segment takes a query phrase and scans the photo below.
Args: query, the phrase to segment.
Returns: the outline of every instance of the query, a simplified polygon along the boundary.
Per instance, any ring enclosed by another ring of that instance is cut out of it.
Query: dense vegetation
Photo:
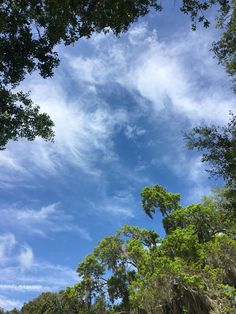
[[[41,113],[38,106],[34,105],[29,98],[29,95],[22,92],[14,92],[15,88],[23,81],[27,74],[38,71],[43,78],[52,77],[54,68],[59,65],[59,57],[54,48],[59,44],[71,45],[83,37],[90,38],[94,33],[111,31],[117,36],[128,29],[130,25],[140,17],[144,16],[151,10],[161,11],[162,7],[160,2],[156,0],[135,0],[131,1],[119,0],[86,0],[80,1],[68,0],[64,1],[44,0],[1,0],[0,5],[0,97],[1,101],[0,108],[0,150],[5,148],[9,140],[16,140],[21,137],[32,140],[39,136],[47,140],[53,140],[54,135],[52,119],[45,113]],[[179,8],[185,14],[190,15],[194,31],[198,22],[207,28],[210,24],[207,13],[212,7],[217,13],[217,27],[223,30],[219,41],[213,43],[213,50],[220,63],[224,65],[229,75],[235,80],[236,66],[235,52],[236,48],[236,0],[182,0]]]
[[[210,162],[212,174],[222,175],[227,180],[225,189],[217,190],[209,197],[204,197],[202,202],[185,207],[181,206],[179,194],[169,192],[161,186],[145,187],[141,193],[143,209],[151,219],[155,216],[156,211],[160,211],[163,218],[162,222],[166,233],[165,238],[160,238],[157,231],[144,229],[134,226],[124,226],[113,236],[105,237],[91,253],[79,265],[77,271],[80,278],[78,283],[58,293],[48,292],[25,304],[20,311],[15,310],[7,313],[36,314],[77,314],[99,313],[167,314],[171,313],[178,314],[188,313],[195,314],[229,314],[236,313],[236,246],[235,183],[235,146],[236,132],[235,117],[233,116],[228,125],[223,128],[213,126],[207,130],[203,127],[195,129],[188,137],[189,145],[200,149],[205,148],[204,160]],[[222,142],[214,139],[220,140],[224,135],[226,145],[222,148]]]

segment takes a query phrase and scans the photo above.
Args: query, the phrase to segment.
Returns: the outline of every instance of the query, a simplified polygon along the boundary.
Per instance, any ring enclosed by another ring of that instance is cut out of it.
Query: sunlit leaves
[[[161,186],[159,185],[154,185],[156,186],[150,188],[146,187],[142,190],[141,194],[142,198],[142,205],[144,209],[144,210],[148,216],[152,218],[154,213],[155,213],[156,208],[160,210],[163,216],[169,215],[168,214],[172,211],[177,209],[181,206],[179,205],[180,197],[180,196],[177,192],[176,194],[168,192]]]
[[[52,141],[54,134],[52,127],[55,126],[49,116],[45,113],[41,113],[39,106],[33,104],[28,95],[21,92],[14,94],[12,92],[0,87],[0,97],[1,101],[0,108],[0,150],[3,150],[9,140],[17,140],[22,137],[26,138],[31,141],[40,136],[47,140]]]

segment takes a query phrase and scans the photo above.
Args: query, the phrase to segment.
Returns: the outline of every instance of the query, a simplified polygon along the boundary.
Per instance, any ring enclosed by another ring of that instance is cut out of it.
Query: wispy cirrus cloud
[[[79,52],[76,56],[62,50],[62,63],[64,71],[58,72],[53,80],[43,81],[37,77],[33,77],[24,83],[24,88],[32,91],[32,99],[45,111],[49,113],[55,123],[55,143],[46,143],[39,139],[31,143],[22,140],[17,143],[9,143],[6,151],[1,152],[0,161],[0,187],[5,188],[20,182],[30,181],[35,174],[41,177],[62,174],[66,167],[71,165],[94,177],[102,176],[104,164],[108,161],[117,162],[119,158],[114,141],[116,134],[121,131],[130,139],[145,133],[143,127],[136,124],[134,111],[119,104],[114,106],[112,99],[107,100],[106,95],[113,89],[114,85],[127,91],[132,94],[136,103],[136,110],[147,119],[153,119],[163,120],[170,112],[175,114],[176,119],[185,119],[193,125],[199,123],[204,120],[208,122],[224,123],[228,118],[228,112],[236,107],[233,94],[225,83],[226,78],[224,71],[217,63],[209,51],[212,38],[206,33],[200,30],[196,33],[186,31],[185,36],[174,37],[167,42],[159,40],[157,32],[149,30],[145,23],[131,29],[120,41],[112,36],[94,36],[90,41],[86,41],[87,47],[92,51],[89,56]],[[69,90],[73,84],[73,93]]]
[[[2,264],[6,263],[9,259],[11,255],[12,250],[14,247],[16,243],[16,240],[14,234],[10,233],[5,233],[7,234],[1,234],[0,237],[0,264]]]
[[[17,183],[26,184],[33,179],[36,174],[39,177],[56,176],[63,174],[65,169],[69,166],[74,166],[83,173],[96,177],[101,176],[101,169],[97,166],[98,160],[102,164],[108,161],[116,160],[118,158],[113,148],[113,138],[118,130],[124,125],[126,125],[129,119],[127,111],[121,108],[114,109],[108,105],[101,99],[91,99],[91,103],[87,104],[90,97],[90,90],[86,91],[84,96],[82,96],[76,100],[69,97],[62,82],[59,80],[47,82],[36,78],[31,80],[25,87],[26,90],[31,89],[31,98],[41,107],[42,111],[47,112],[55,123],[55,139],[54,143],[49,143],[37,138],[34,142],[30,142],[23,140],[9,143],[6,150],[1,152],[0,159],[0,188],[14,187]]]
[[[6,290],[4,291],[13,290],[23,292],[27,290],[30,291],[36,291],[55,290],[64,288],[70,283],[76,282],[78,279],[76,272],[68,267],[61,265],[57,265],[43,262],[39,262],[35,261],[31,266],[31,267],[22,271],[21,265],[19,264],[12,266],[7,265],[0,270],[1,278],[0,286],[0,290]],[[22,291],[20,291],[20,287],[22,287]]]
[[[20,266],[24,269],[30,269],[33,264],[34,260],[34,256],[32,248],[27,245],[24,245],[21,250],[20,255],[19,253],[18,259]]]
[[[4,286],[8,290],[20,290],[19,287],[21,286],[25,288],[21,291],[25,290],[32,291],[36,291],[55,290],[64,288],[70,283],[76,282],[78,279],[76,272],[68,267],[61,265],[54,264],[41,261],[37,261],[36,257],[34,262],[30,268],[22,270],[21,264],[16,264],[13,266],[9,264],[2,267],[0,271],[1,277],[0,286],[0,290],[4,290]],[[19,255],[12,255],[12,259],[16,259]]]
[[[37,209],[27,208],[25,205],[22,209],[13,205],[10,207],[6,207],[0,208],[0,213],[2,218],[0,222],[0,226],[3,228],[18,230],[18,231],[31,234],[37,234],[45,237],[48,233],[57,232],[74,232],[78,234],[83,238],[87,240],[91,241],[91,237],[89,233],[84,229],[75,224],[73,216],[67,213],[60,209],[58,203],[54,203],[47,206]],[[31,257],[31,253],[29,249],[25,247],[21,257],[22,262],[26,267],[30,261]]]
[[[8,310],[12,310],[14,308],[20,308],[22,304],[22,302],[9,297],[8,297],[1,295],[0,296],[0,308],[2,308]]]
[[[34,260],[34,256],[33,251],[31,247],[25,244],[21,245],[17,242],[15,235],[12,233],[6,233],[0,235],[0,263],[4,266],[8,264],[16,265],[17,263],[21,268],[22,270],[31,268],[33,264]]]
[[[16,284],[0,284],[0,292],[1,290],[6,291],[10,291],[21,292],[23,293],[28,291],[33,292],[40,292],[50,290],[51,288],[50,286],[36,285],[17,284]]]
[[[147,25],[142,24],[131,29],[121,43],[116,41],[112,36],[102,37],[99,42],[95,41],[96,48],[93,56],[85,58],[81,56],[74,58],[66,57],[70,60],[69,65],[76,74],[80,81],[84,81],[91,84],[107,84],[110,82],[115,82],[129,89],[137,92],[146,99],[150,101],[150,111],[154,110],[158,113],[165,113],[165,111],[172,111],[186,117],[194,122],[198,122],[202,120],[211,121],[222,123],[222,115],[227,119],[227,115],[230,109],[235,108],[235,102],[233,94],[229,87],[230,81],[226,87],[224,69],[219,66],[209,50],[212,40],[212,34],[200,30],[195,33],[190,31],[186,31],[185,36],[180,36],[170,39],[169,42],[160,41],[156,31],[149,31]],[[93,46],[93,40],[89,43]],[[214,109],[214,115],[211,114]]]
[[[134,197],[130,191],[126,190],[127,191],[121,191],[117,193],[114,195],[109,195],[109,196],[105,194],[101,196],[99,203],[95,203],[91,200],[89,200],[90,208],[93,210],[97,209],[96,210],[97,215],[105,215],[104,218],[119,224],[123,221],[127,219],[131,219],[135,217],[135,213],[134,209],[136,206],[135,198]]]
[[[33,250],[27,243],[22,243],[17,240],[14,234],[9,233],[0,235],[0,250],[1,254],[0,259],[1,266],[0,271],[0,307],[9,310],[13,308],[22,306],[25,300],[25,293],[30,293],[36,296],[36,294],[46,291],[58,291],[65,288],[70,284],[75,283],[78,279],[76,272],[66,266],[49,263],[35,257]],[[18,293],[19,299],[12,298],[12,293]]]

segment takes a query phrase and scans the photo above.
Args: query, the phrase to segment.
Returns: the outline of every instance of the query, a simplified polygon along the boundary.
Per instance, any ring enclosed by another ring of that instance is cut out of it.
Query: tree
[[[0,308],[0,314],[20,314],[20,311],[15,308],[13,310],[9,311],[4,311],[4,309]]]
[[[224,31],[219,41],[213,43],[213,51],[221,64],[225,67],[228,74],[232,77],[234,84],[234,89],[236,92],[236,33],[236,0],[232,0],[230,1],[223,1],[224,5],[221,10],[221,14],[219,18],[218,17],[218,22],[217,27],[223,29]]]
[[[230,112],[231,118],[226,126],[201,126],[193,128],[193,130],[188,133],[184,133],[188,148],[197,150],[203,152],[202,158],[202,162],[207,162],[210,167],[207,171],[209,172],[211,176],[222,177],[226,182],[226,186],[223,192],[224,206],[231,215],[236,215],[235,206],[236,208],[236,115]]]
[[[144,210],[152,219],[157,209],[163,214],[163,225],[167,235],[161,240],[155,231],[150,231],[133,226],[123,226],[114,236],[108,237],[101,241],[91,254],[79,265],[78,271],[81,281],[75,287],[86,303],[89,299],[89,306],[84,313],[91,313],[93,307],[100,296],[104,301],[104,312],[109,311],[124,313],[141,313],[145,314],[172,313],[180,314],[185,313],[201,314],[220,313],[234,313],[236,290],[236,272],[234,263],[236,256],[236,237],[235,220],[230,219],[223,205],[222,196],[219,191],[211,197],[205,197],[200,204],[192,204],[184,208],[179,203],[180,195],[168,192],[159,185],[144,188],[141,194]]]
[[[214,176],[222,177],[227,183],[232,184],[236,182],[236,116],[231,112],[231,118],[226,126],[221,127],[213,125],[211,126],[202,126],[196,127],[190,132],[185,134],[185,138],[189,149],[196,149],[199,151],[203,151],[202,162],[207,162],[211,166],[207,171]]]
[[[159,185],[156,185],[152,188],[146,187],[142,190],[141,194],[142,198],[142,205],[146,214],[151,218],[152,218],[154,213],[155,213],[155,208],[159,208],[163,216],[164,215],[168,215],[168,213],[174,209],[178,209],[179,207],[180,196],[178,193],[174,194],[170,192],[167,192],[163,187]]]
[[[230,314],[235,313],[236,301],[236,270],[235,266],[236,252],[236,227],[235,220],[229,217],[226,210],[221,191],[217,191],[210,197],[204,197],[203,202],[183,207],[179,204],[180,198],[179,194],[171,193],[159,185],[144,188],[141,194],[145,212],[153,218],[156,211],[160,211],[163,217],[163,225],[167,234],[161,239],[155,231],[143,229],[135,226],[123,226],[115,235],[104,238],[93,251],[79,265],[77,271],[81,281],[58,294],[52,293],[44,293],[34,300],[24,305],[20,313],[25,314],[55,313],[72,314],[111,314],[115,313],[146,314],[167,314],[171,313],[180,314],[186,313],[197,314]]]
[[[135,301],[142,297],[142,302],[148,310],[147,313],[234,313],[235,299],[236,274],[233,265],[236,253],[235,234],[235,220],[230,220],[225,209],[219,201],[218,194],[210,198],[205,198],[203,202],[199,204],[190,205],[185,208],[180,207],[177,209],[173,208],[168,214],[164,214],[163,223],[167,234],[160,245],[150,259],[150,263],[146,269],[144,274],[138,284],[139,290],[137,287],[133,296]],[[154,209],[161,210],[161,204],[155,203],[159,205]],[[161,287],[161,289],[150,289],[154,287]],[[149,190],[156,190],[156,185]],[[154,269],[152,274],[148,269]],[[144,202],[146,195],[142,195]]]
[[[37,70],[43,78],[52,77],[54,68],[59,65],[59,58],[55,48],[60,42],[68,46],[83,37],[89,38],[95,32],[105,32],[112,31],[117,37],[121,33],[128,30],[129,26],[140,17],[145,15],[152,9],[160,11],[162,5],[156,0],[136,0],[132,1],[120,0],[84,0],[80,1],[68,0],[64,1],[42,0],[19,1],[11,0],[1,0],[0,5],[0,91],[1,95],[0,118],[3,134],[0,138],[0,149],[4,149],[7,141],[11,139],[15,140],[19,137],[25,137],[31,140],[38,136],[50,141],[53,137],[52,122],[47,114],[39,115],[39,108],[31,103],[31,111],[18,94],[14,94],[12,90],[29,74]],[[235,0],[208,0],[204,1],[196,0],[182,0],[181,11],[191,16],[192,27],[195,31],[197,22],[202,22],[205,28],[211,23],[204,13],[214,6],[218,8],[218,27],[222,28],[223,34],[220,40],[214,44],[213,49],[221,64],[225,65],[229,74],[234,78],[236,65],[235,56],[235,6]],[[15,115],[20,104],[21,114]],[[27,132],[24,131],[26,121],[29,126]]]
[[[183,4],[181,8],[182,12],[191,16],[192,24],[192,29],[196,31],[197,23],[203,23],[203,26],[207,28],[210,24],[210,19],[206,16],[208,11],[213,7],[217,11],[216,20],[217,22],[216,27],[221,29],[222,33],[220,39],[213,43],[212,49],[218,59],[219,63],[223,65],[226,69],[227,73],[232,77],[233,82],[235,82],[236,77],[236,10],[236,0],[207,0],[203,1],[199,0],[183,0]]]
[[[81,281],[68,291],[74,291],[84,308],[85,313],[107,313],[107,311],[123,312],[132,310],[129,297],[129,287],[134,277],[137,270],[142,264],[142,258],[146,253],[146,248],[157,245],[158,237],[154,231],[149,231],[130,226],[125,226],[113,236],[106,237],[101,241],[91,254],[86,257],[84,261],[79,264],[77,271]],[[97,311],[98,306],[100,307],[100,311]],[[101,310],[102,306],[103,312]]]
[[[23,314],[51,314],[63,314],[63,312],[60,302],[61,304],[60,299],[58,294],[50,292],[44,292],[39,296],[32,301],[31,301],[27,303],[22,307],[21,312]]]
[[[7,314],[20,314],[20,311],[15,308],[14,309],[6,313]]]
[[[0,88],[0,98],[2,102],[0,108],[0,150],[3,150],[9,140],[16,140],[21,137],[25,137],[29,140],[34,140],[38,136],[42,136],[46,140],[52,140],[54,135],[52,128],[54,124],[50,118],[46,113],[40,113],[40,109],[38,106],[34,106],[32,102],[28,97],[28,95],[21,92],[14,94],[11,92]]]

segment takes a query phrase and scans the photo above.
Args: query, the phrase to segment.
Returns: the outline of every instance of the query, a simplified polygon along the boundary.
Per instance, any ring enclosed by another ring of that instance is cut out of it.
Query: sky
[[[0,153],[0,307],[7,309],[18,307],[45,291],[58,291],[79,281],[76,271],[78,263],[84,259],[104,236],[111,235],[124,224],[134,225],[155,230],[164,237],[160,214],[152,220],[146,216],[141,206],[140,192],[143,187],[161,184],[169,191],[181,194],[181,202],[184,206],[201,200],[201,195],[207,195],[218,182],[209,179],[199,153],[188,151],[182,134],[201,123],[223,125],[228,121],[230,110],[235,111],[236,105],[230,81],[209,50],[211,42],[219,36],[213,28],[205,30],[200,27],[196,32],[192,32],[189,18],[182,15],[174,5],[169,5],[160,13],[152,13],[132,25],[128,32],[116,38],[111,34],[96,34],[90,39],[82,39],[72,47],[57,47],[61,62],[52,79],[44,80],[36,73],[28,77],[20,87],[26,91],[31,91],[31,97],[55,122],[55,140],[52,144],[39,139],[33,142],[22,140],[8,143],[6,150]]]

